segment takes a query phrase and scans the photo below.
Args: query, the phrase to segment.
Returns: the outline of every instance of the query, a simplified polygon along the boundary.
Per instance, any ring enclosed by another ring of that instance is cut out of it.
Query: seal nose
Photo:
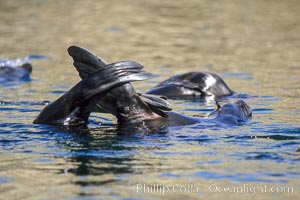
[[[236,103],[241,109],[245,116],[246,117],[251,117],[252,115],[252,111],[250,107],[245,101],[241,100],[237,101]]]
[[[29,71],[30,74],[32,71],[32,65],[29,63],[25,63],[20,67],[22,68],[28,71]]]

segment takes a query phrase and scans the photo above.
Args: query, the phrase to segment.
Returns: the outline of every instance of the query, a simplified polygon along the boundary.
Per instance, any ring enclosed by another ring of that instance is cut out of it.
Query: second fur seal
[[[223,97],[231,96],[236,93],[232,90],[231,90],[222,78],[216,74],[208,72],[190,72],[178,75],[175,75],[164,81],[160,83],[156,86],[148,91],[147,94],[163,95],[169,98],[175,99],[194,98],[201,98],[212,97],[212,99],[216,100]]]

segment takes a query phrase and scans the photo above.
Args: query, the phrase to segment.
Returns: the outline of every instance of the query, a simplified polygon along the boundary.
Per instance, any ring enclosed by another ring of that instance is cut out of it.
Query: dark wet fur
[[[209,96],[213,96],[216,99],[227,96],[232,96],[235,92],[229,88],[222,78],[216,74],[207,72],[190,72],[182,74],[173,76],[170,78],[160,83],[156,86],[148,91],[147,94],[163,95],[169,98],[178,99],[184,99],[189,97],[200,98],[204,98]],[[208,79],[208,77],[210,81],[212,79],[216,82],[210,86]]]

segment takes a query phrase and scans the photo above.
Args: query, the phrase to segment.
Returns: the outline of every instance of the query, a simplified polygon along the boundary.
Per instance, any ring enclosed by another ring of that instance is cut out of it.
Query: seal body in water
[[[18,59],[14,60],[4,59],[0,59],[0,79],[5,80],[15,80],[30,79],[30,75],[32,71],[32,66],[29,60],[23,59],[25,60]]]
[[[159,126],[176,126],[189,125],[204,122],[213,121],[223,115],[232,115],[237,123],[241,117],[247,118],[251,117],[251,109],[245,102],[241,100],[227,106],[226,108],[234,107],[234,112],[229,109],[221,110],[226,104],[218,108],[210,118],[206,119],[191,117],[172,112],[170,106],[165,97],[149,94],[138,94],[129,82],[144,80],[152,77],[153,75],[142,70],[143,66],[138,63],[131,61],[124,61],[108,64],[102,59],[85,49],[75,46],[71,46],[68,50],[69,54],[73,57],[75,67],[79,73],[82,80],[61,97],[46,107],[35,120],[34,123],[57,124],[70,124],[87,123],[90,112],[96,112],[109,113],[115,116],[120,124],[147,123]]]
[[[196,98],[200,98],[211,97],[214,99],[218,99],[224,97],[233,95],[235,92],[229,88],[225,82],[221,77],[216,74],[207,72],[189,72],[179,75],[175,75],[168,79],[160,83],[156,86],[147,92],[148,94],[163,95],[169,98],[176,99],[181,99],[193,97]]]
[[[41,55],[29,55],[24,58],[25,59],[21,59],[19,58],[14,60],[12,59],[0,59],[0,80],[8,81],[21,80],[30,80],[30,76],[32,71],[32,67],[31,60],[34,59],[43,59],[47,58],[47,56]]]

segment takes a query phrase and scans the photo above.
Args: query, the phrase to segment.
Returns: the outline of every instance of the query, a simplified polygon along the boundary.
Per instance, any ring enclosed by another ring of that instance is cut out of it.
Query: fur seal
[[[15,59],[17,60],[0,59],[0,79],[3,80],[25,80],[30,79],[30,75],[32,71],[32,67],[31,63],[27,60]]]
[[[12,60],[14,59],[0,59],[0,80],[8,81],[21,80],[30,80],[30,76],[32,71],[32,67],[31,60],[34,59],[44,59],[48,57],[43,55],[37,55],[33,54],[27,56],[23,59],[17,58],[19,59]]]
[[[247,118],[251,117],[251,109],[244,101],[240,100],[232,104],[226,104],[220,107],[211,115],[211,119],[205,119],[186,116],[172,111],[170,105],[165,97],[149,94],[138,94],[129,82],[145,80],[154,76],[142,70],[143,66],[136,62],[132,61],[124,61],[108,64],[105,61],[86,49],[76,46],[72,46],[67,49],[69,54],[75,62],[73,64],[79,73],[82,80],[57,100],[47,106],[34,121],[34,123],[55,124],[71,124],[86,123],[91,112],[109,113],[116,116],[119,124],[129,123],[129,124],[142,122],[144,123],[149,122],[152,124],[168,126],[178,126],[189,125],[209,121],[216,120],[222,116],[230,116],[236,119],[234,122],[238,123],[241,118]]]
[[[199,98],[212,97],[213,99],[217,99],[235,94],[235,92],[229,88],[225,82],[221,77],[216,74],[207,72],[190,72],[178,75],[175,75],[164,81],[160,83],[156,86],[148,91],[147,94],[163,95],[169,98],[176,99],[181,99],[193,97],[195,98]]]
[[[84,79],[78,83],[67,92],[55,101],[46,106],[36,119],[35,118],[34,123],[47,124],[75,124],[86,123],[91,112],[110,112],[115,115],[118,114],[114,107],[114,102],[109,102],[112,98],[109,97],[109,93],[114,87],[134,81],[144,80],[152,77],[153,75],[142,70],[143,66],[133,61],[123,61],[115,63],[109,64],[105,69],[101,69],[87,78]],[[96,103],[94,99],[98,99]]]

